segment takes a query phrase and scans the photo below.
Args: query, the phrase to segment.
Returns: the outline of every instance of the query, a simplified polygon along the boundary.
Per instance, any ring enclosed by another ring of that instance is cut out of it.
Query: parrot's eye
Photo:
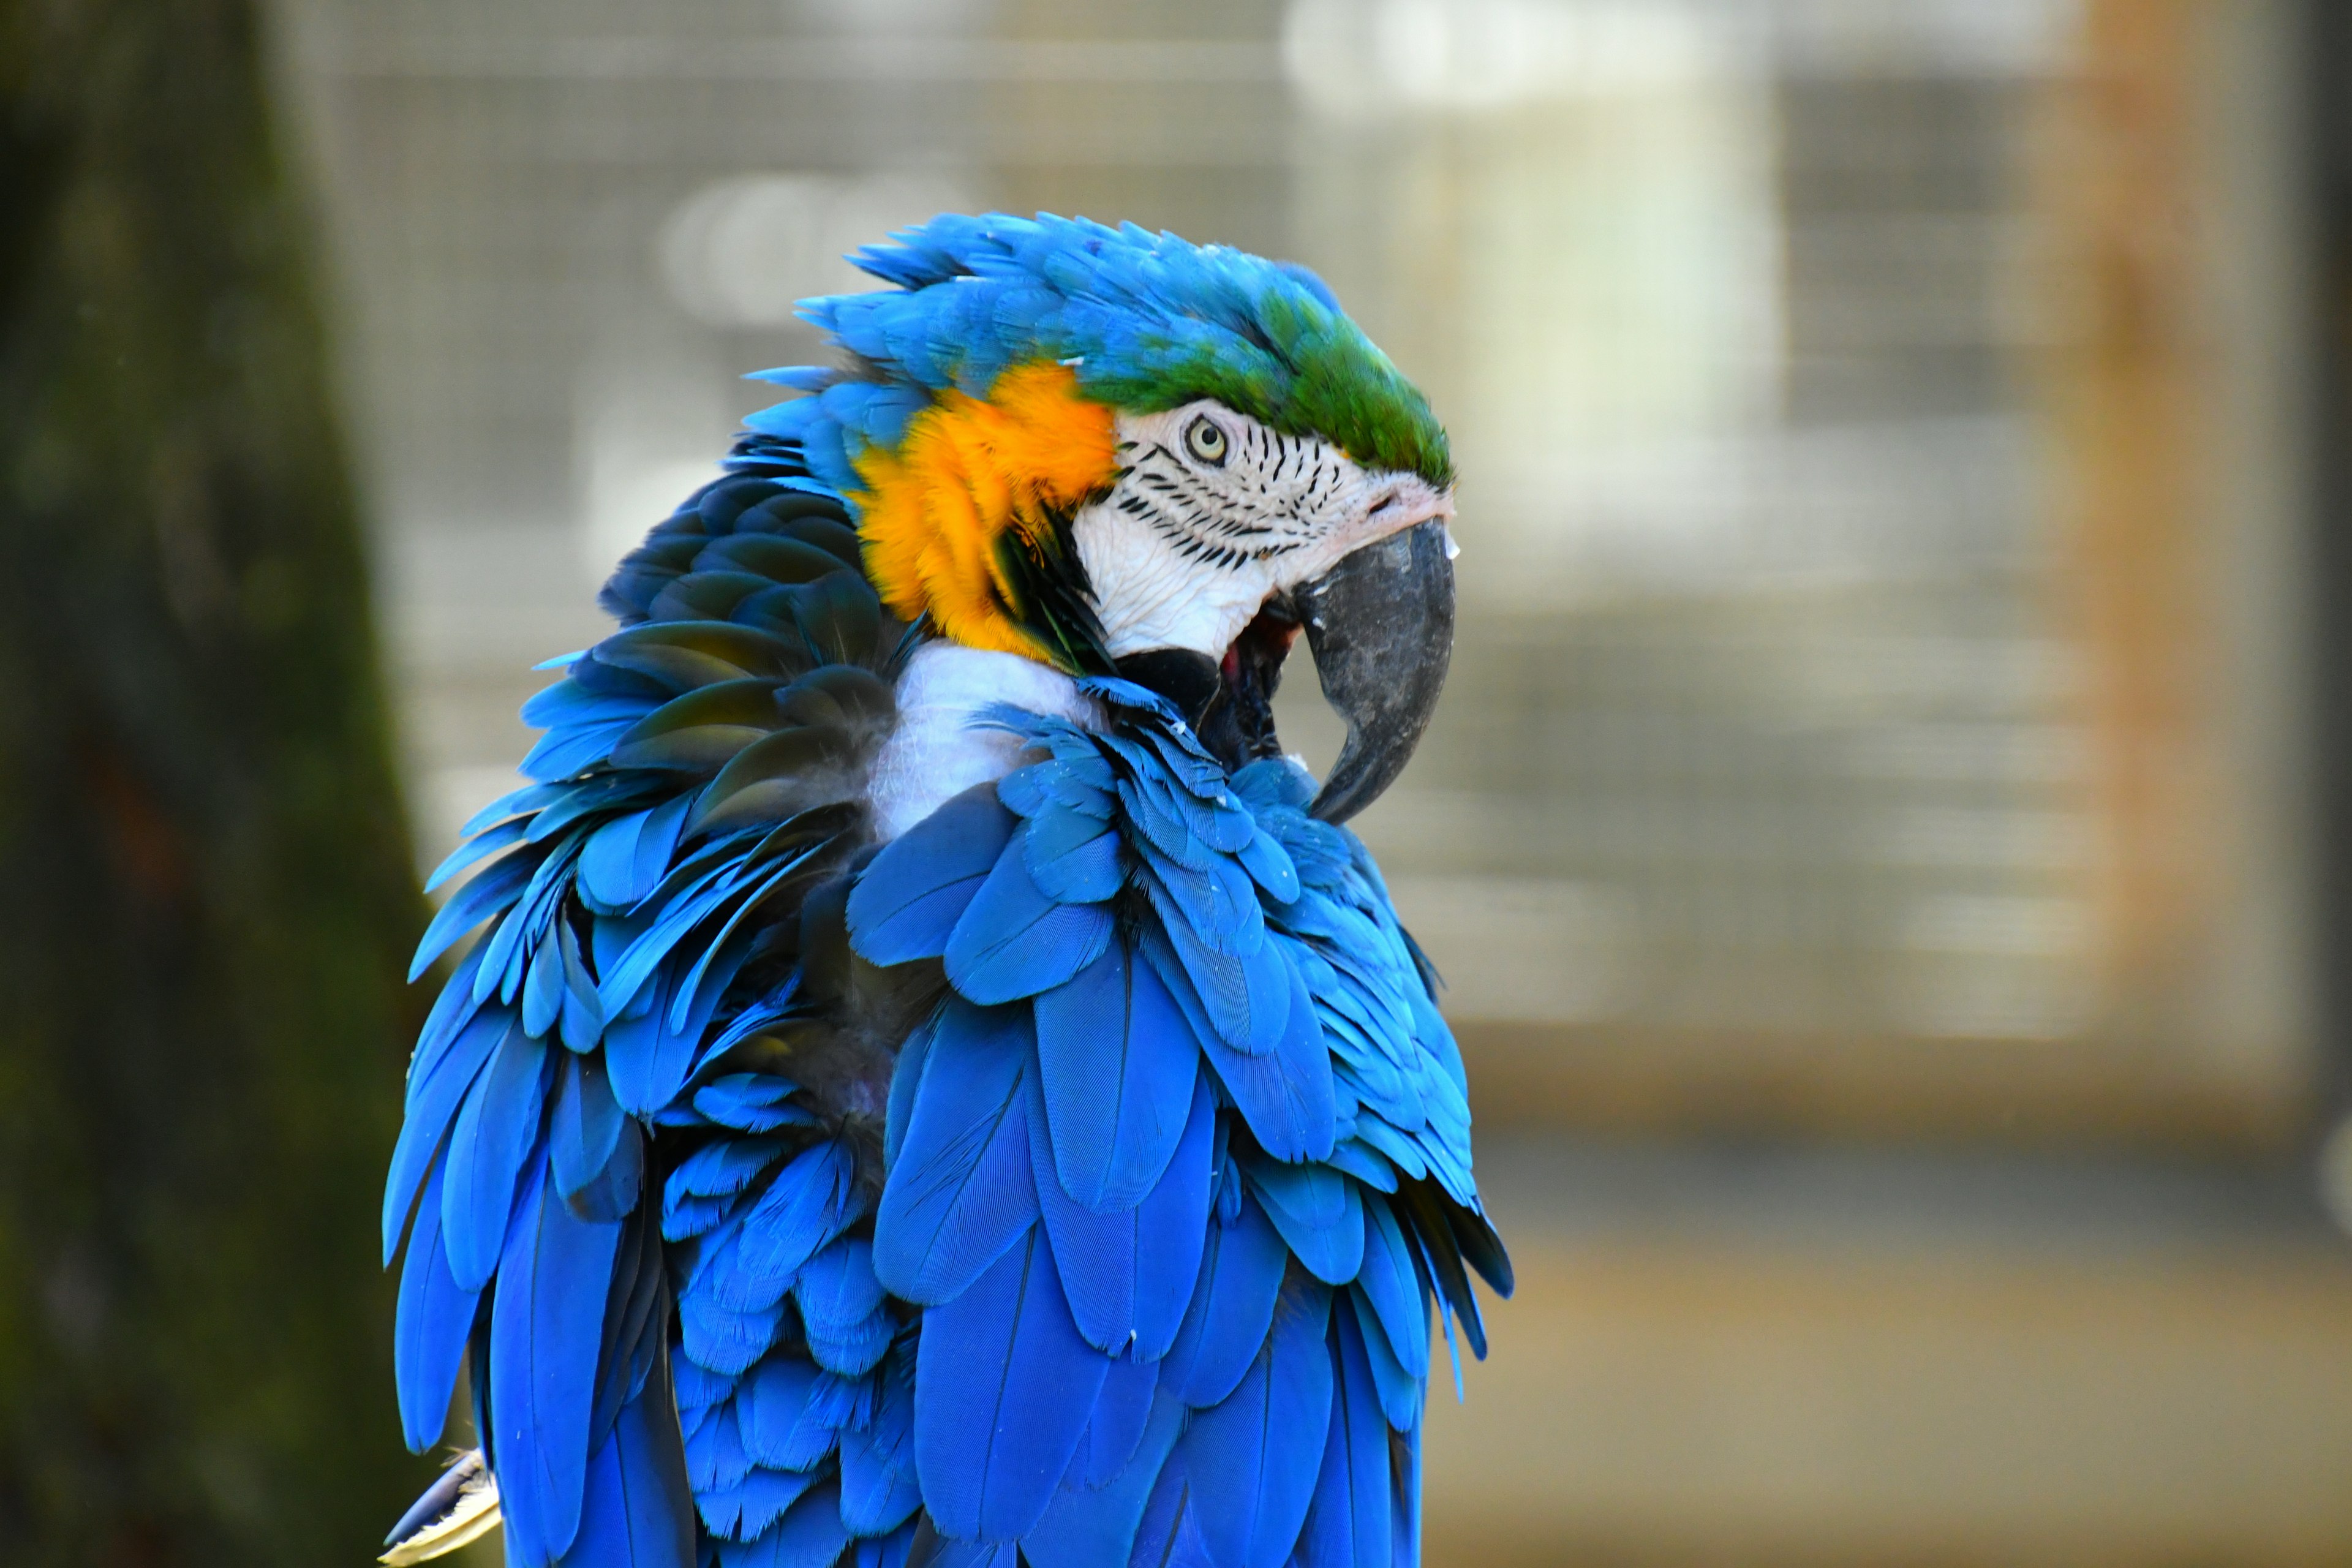
[[[1221,426],[1205,416],[1195,417],[1186,428],[1184,438],[1189,456],[1207,466],[1223,467],[1228,454],[1228,437]]]

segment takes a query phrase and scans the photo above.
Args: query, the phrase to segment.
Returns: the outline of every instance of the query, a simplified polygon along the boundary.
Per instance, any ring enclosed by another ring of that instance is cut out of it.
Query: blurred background
[[[1433,1396],[1427,1518],[1431,1564],[2274,1564],[2352,1562],[2352,1141],[2326,1142],[2352,1068],[2352,989],[2338,976],[2352,864],[2352,707],[2337,689],[2351,594],[2352,22],[2327,0],[268,0],[263,76],[298,196],[364,534],[394,756],[420,867],[512,778],[535,662],[600,636],[592,591],[620,553],[699,482],[761,392],[742,373],[822,357],[793,300],[862,285],[840,252],[942,209],[1077,212],[1307,262],[1432,397],[1461,463],[1461,637],[1446,701],[1412,771],[1360,824],[1441,970],[1472,1075],[1479,1173],[1523,1280],[1461,1403]],[[1338,740],[1302,672],[1284,734],[1323,760]],[[392,1435],[388,1378],[366,1414]]]

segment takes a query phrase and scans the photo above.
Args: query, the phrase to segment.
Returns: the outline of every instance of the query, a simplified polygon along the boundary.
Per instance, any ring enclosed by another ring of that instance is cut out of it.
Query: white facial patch
[[[1108,650],[1115,658],[1155,648],[1185,648],[1219,658],[1269,596],[1318,577],[1355,549],[1419,522],[1453,514],[1453,498],[1417,475],[1365,468],[1328,442],[1279,433],[1214,401],[1200,400],[1163,413],[1117,416],[1121,476],[1109,494],[1076,513],[1071,533],[1090,584]]]

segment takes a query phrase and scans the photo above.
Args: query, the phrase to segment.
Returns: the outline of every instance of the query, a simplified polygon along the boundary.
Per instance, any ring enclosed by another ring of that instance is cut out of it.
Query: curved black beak
[[[1322,576],[1294,590],[1293,597],[1309,644],[1325,699],[1348,724],[1346,743],[1309,810],[1321,820],[1342,823],[1368,806],[1391,784],[1409,761],[1433,711],[1450,664],[1454,626],[1454,584],[1445,522],[1433,518],[1355,551]]]

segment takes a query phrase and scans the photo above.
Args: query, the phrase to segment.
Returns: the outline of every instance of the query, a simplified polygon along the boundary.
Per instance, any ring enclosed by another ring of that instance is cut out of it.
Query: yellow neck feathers
[[[869,449],[854,461],[865,489],[856,495],[866,570],[884,601],[904,620],[928,611],[942,635],[965,646],[1044,658],[1041,647],[1007,614],[1012,594],[998,562],[998,543],[1008,528],[1035,538],[1048,509],[1071,510],[1110,482],[1116,467],[1116,435],[1111,410],[1079,396],[1075,373],[1056,363],[1018,366],[1000,375],[985,402],[949,389],[912,419],[895,450]]]

